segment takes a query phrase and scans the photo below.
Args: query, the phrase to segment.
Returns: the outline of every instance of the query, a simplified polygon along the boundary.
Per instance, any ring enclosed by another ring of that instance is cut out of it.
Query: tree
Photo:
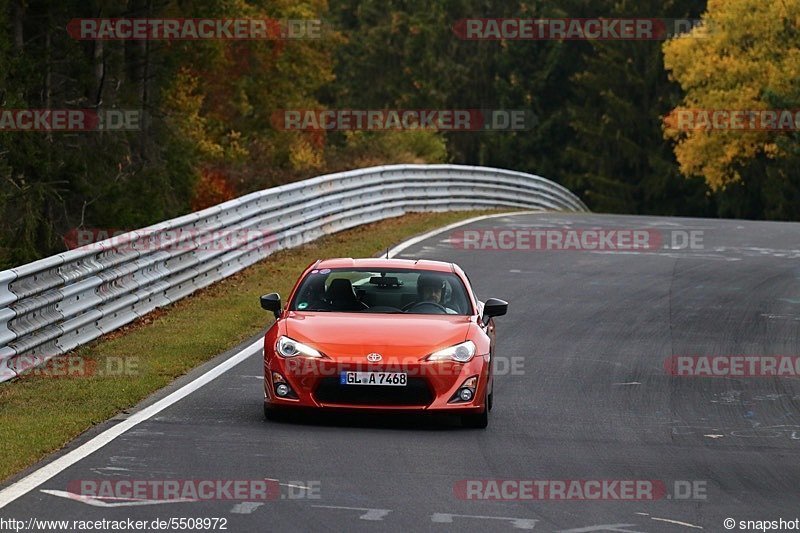
[[[797,86],[800,73],[800,2],[796,0],[765,2],[754,0],[709,0],[707,13],[703,15],[703,24],[687,35],[671,40],[664,45],[665,65],[673,79],[678,82],[685,93],[682,104],[675,107],[673,116],[695,110],[739,110],[756,111],[774,109],[800,109],[800,93]],[[673,119],[665,123],[665,136],[677,142],[674,149],[683,174],[687,176],[702,176],[713,190],[721,190],[740,181],[750,181],[750,192],[763,188],[758,183],[765,172],[776,179],[785,180],[796,173],[798,152],[798,130],[789,133],[751,129],[701,129],[685,130]],[[790,184],[796,199],[798,182]]]
[[[572,77],[574,96],[567,104],[573,136],[567,144],[565,163],[570,176],[567,182],[572,188],[582,194],[590,207],[602,211],[672,215],[704,214],[708,205],[702,180],[685,181],[680,175],[673,154],[662,138],[660,117],[672,107],[680,94],[677,86],[668,82],[663,66],[661,43],[657,41],[595,41],[580,50],[584,68]],[[608,16],[676,19],[698,16],[698,3],[692,0],[644,1],[610,0],[602,3]]]

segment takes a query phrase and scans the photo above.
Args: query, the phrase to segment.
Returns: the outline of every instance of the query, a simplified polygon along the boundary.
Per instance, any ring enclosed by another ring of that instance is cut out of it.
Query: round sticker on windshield
[[[299,304],[298,302],[297,308],[300,310],[304,309],[308,307],[308,303],[306,302],[300,302]]]
[[[315,274],[319,272],[317,269],[315,269],[310,272],[311,274]]]
[[[320,275],[321,274],[327,274],[331,272],[332,271],[328,268],[326,268],[319,270]]]

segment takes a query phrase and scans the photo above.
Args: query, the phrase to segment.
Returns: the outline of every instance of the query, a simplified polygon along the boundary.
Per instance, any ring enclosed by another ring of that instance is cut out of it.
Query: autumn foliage
[[[191,203],[191,207],[192,211],[200,210],[235,198],[236,194],[235,190],[228,182],[222,171],[205,169],[201,171],[200,178],[195,187]]]
[[[326,173],[379,164],[439,162],[493,166],[542,175],[570,187],[595,211],[645,214],[800,219],[800,147],[798,131],[730,131],[674,128],[663,118],[692,109],[800,109],[800,0],[543,0],[535,2],[468,0],[437,2],[422,0],[145,0],[0,0],[0,108],[134,110],[146,117],[138,131],[47,133],[0,131],[0,269],[64,251],[63,234],[73,227],[142,227],[257,190]],[[536,117],[529,130],[508,132],[360,131],[285,131],[270,121],[276,111],[295,109],[518,109]],[[452,31],[459,19],[493,17],[547,18],[584,17],[703,19],[699,28],[668,41],[463,40]],[[94,18],[207,18],[323,21],[324,31],[318,38],[235,40],[76,40],[65,29],[70,20]]]
[[[665,65],[685,93],[682,103],[674,109],[676,113],[695,109],[710,110],[790,110],[794,115],[800,108],[800,0],[771,1],[751,0],[709,0],[707,13],[703,17],[703,24],[686,35],[667,42],[664,47]],[[677,127],[672,120],[665,123],[665,136],[676,142],[675,151],[682,174],[702,176],[713,190],[720,190],[730,184],[749,179],[753,161],[787,161],[798,158],[798,131],[769,131],[762,128],[740,129],[725,127],[685,130]]]

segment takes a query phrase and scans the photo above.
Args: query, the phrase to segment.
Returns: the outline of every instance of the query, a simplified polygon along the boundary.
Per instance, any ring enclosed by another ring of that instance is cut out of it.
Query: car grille
[[[339,379],[335,377],[328,377],[321,380],[315,392],[315,398],[319,403],[365,405],[386,405],[409,406],[413,405],[428,406],[433,400],[433,396],[425,379],[409,377],[407,386],[401,387],[397,386],[341,385]]]

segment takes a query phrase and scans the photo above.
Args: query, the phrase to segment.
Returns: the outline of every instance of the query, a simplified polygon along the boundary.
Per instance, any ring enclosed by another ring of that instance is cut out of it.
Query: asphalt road
[[[598,251],[465,250],[453,246],[447,232],[417,244],[398,255],[455,261],[467,271],[481,298],[500,297],[510,301],[509,315],[497,319],[499,370],[495,386],[495,403],[488,430],[462,429],[455,420],[408,417],[325,416],[269,423],[262,420],[261,359],[252,357],[0,510],[0,517],[20,519],[168,519],[174,517],[225,517],[229,531],[515,530],[554,531],[725,531],[722,520],[771,520],[800,518],[800,380],[782,377],[716,378],[669,376],[663,362],[673,355],[800,355],[800,224],[595,215],[539,214],[488,219],[463,228],[565,228],[648,229],[658,232],[692,230],[702,232],[702,246],[694,250]],[[57,495],[79,479],[260,479],[278,479],[283,497],[255,505],[232,501],[170,502],[84,502]],[[460,480],[659,480],[671,496],[653,501],[464,500],[457,497],[453,487]],[[687,483],[697,488],[686,500],[678,497]]]

